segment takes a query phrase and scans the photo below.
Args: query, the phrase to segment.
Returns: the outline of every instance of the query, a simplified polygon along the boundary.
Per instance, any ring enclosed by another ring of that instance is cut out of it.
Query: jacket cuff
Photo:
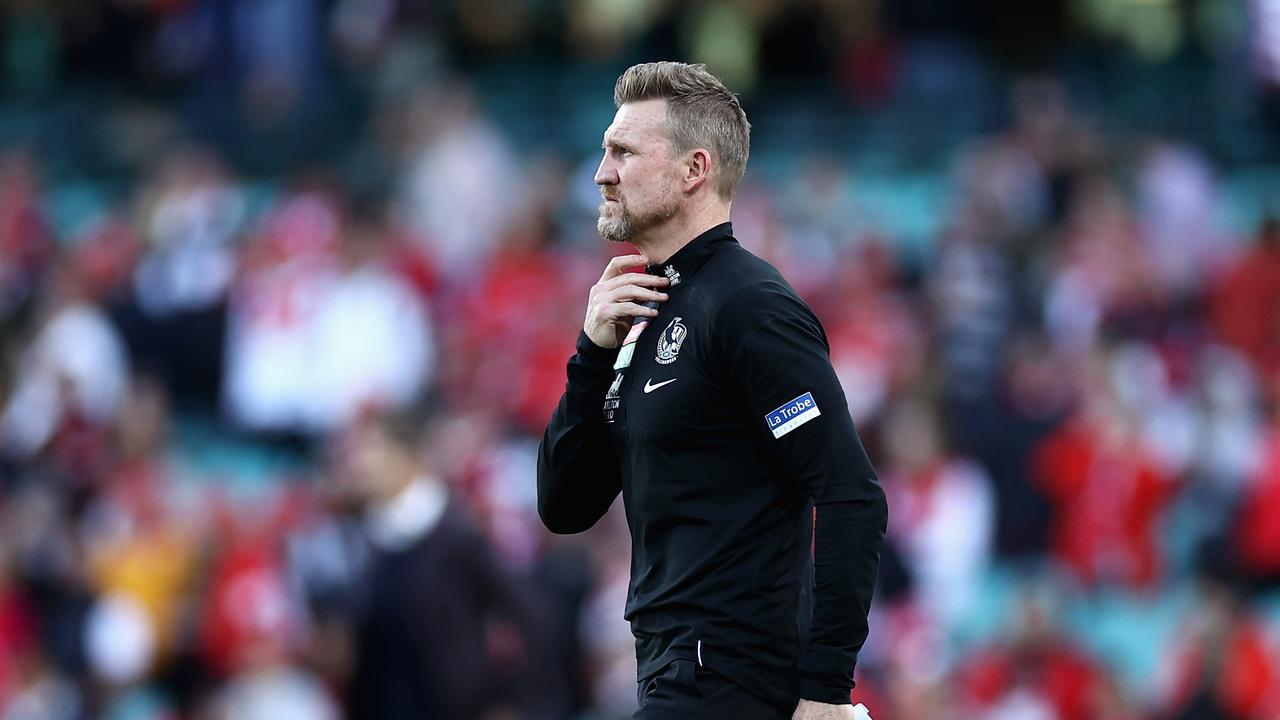
[[[584,364],[594,369],[602,369],[611,370],[618,353],[618,349],[608,349],[597,346],[587,335],[584,330],[580,332],[576,345],[576,350]]]
[[[823,684],[809,678],[802,677],[800,683],[800,699],[823,703],[832,704],[852,705],[851,694],[852,688],[833,688],[829,685]]]

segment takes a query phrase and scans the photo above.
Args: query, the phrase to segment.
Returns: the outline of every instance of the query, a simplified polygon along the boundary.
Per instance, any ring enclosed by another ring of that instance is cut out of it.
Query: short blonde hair
[[[632,65],[618,78],[614,91],[615,106],[652,99],[664,99],[668,102],[667,119],[675,151],[682,153],[700,147],[710,150],[720,167],[715,186],[718,194],[726,200],[731,199],[744,175],[749,153],[750,125],[737,97],[703,65],[664,61]]]

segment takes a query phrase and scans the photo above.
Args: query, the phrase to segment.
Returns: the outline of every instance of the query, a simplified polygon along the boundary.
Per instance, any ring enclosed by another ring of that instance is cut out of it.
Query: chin
[[[603,238],[611,242],[623,242],[630,240],[631,236],[619,223],[607,220],[603,216],[597,224],[597,232]]]

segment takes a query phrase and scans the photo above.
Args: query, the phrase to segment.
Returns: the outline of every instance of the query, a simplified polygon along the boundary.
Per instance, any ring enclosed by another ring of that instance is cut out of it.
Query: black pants
[[[675,660],[654,677],[640,683],[638,693],[639,707],[632,720],[790,720],[794,708],[784,709],[774,706],[713,671],[690,660]]]

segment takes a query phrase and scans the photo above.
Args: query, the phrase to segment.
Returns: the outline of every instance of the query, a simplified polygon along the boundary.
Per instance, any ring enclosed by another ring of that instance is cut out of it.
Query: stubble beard
[[[639,214],[633,213],[628,206],[625,198],[619,195],[616,209],[617,217],[611,217],[606,214],[609,209],[608,203],[602,203],[599,207],[599,216],[597,224],[597,230],[601,237],[610,242],[625,242],[631,240],[642,233],[674,217],[679,212],[679,199],[674,196],[667,196],[662,203],[647,213]]]

